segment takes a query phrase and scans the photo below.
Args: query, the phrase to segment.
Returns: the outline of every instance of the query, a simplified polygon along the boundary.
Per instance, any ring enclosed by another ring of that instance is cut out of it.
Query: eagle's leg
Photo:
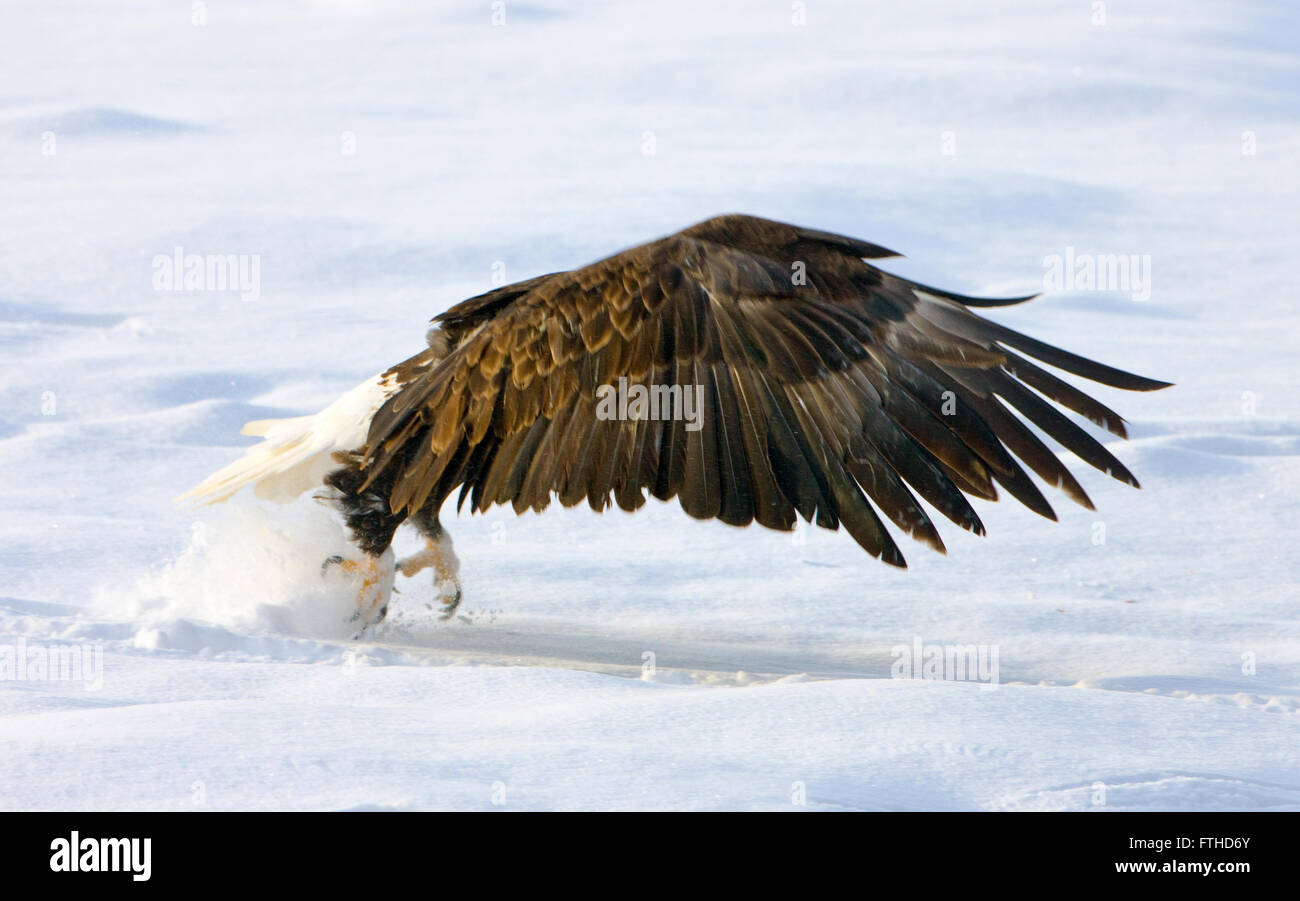
[[[397,565],[404,576],[411,577],[428,567],[434,569],[434,587],[442,606],[441,619],[450,618],[456,611],[463,596],[459,576],[459,563],[455,555],[451,537],[442,527],[436,514],[429,515],[421,511],[411,521],[425,537],[426,548],[401,561]]]
[[[375,486],[364,487],[365,475],[348,455],[336,455],[337,460],[349,464],[326,477],[325,483],[336,492],[330,497],[342,511],[353,540],[361,551],[360,560],[348,560],[341,557],[331,557],[322,564],[322,574],[332,565],[338,565],[346,571],[362,573],[362,582],[358,593],[356,610],[350,619],[361,624],[361,629],[355,637],[360,638],[368,628],[381,622],[386,616],[395,574],[394,554],[391,548],[394,532],[406,517],[390,512],[386,492]]]

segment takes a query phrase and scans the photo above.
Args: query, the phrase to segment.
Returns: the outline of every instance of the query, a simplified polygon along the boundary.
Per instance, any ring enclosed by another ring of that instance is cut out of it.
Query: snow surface
[[[0,409],[0,647],[101,653],[99,679],[0,681],[0,809],[88,809],[1070,809],[1300,809],[1299,409],[1295,298],[1300,10],[1261,3],[1107,3],[1103,25],[1086,2],[856,4],[810,0],[802,26],[791,3],[506,4],[498,25],[490,3],[231,2],[192,4],[8,2],[0,35],[0,337],[4,402]],[[845,535],[805,529],[792,536],[698,522],[656,501],[635,516],[555,509],[540,515],[445,516],[463,562],[464,617],[438,622],[425,578],[405,581],[374,641],[347,641],[348,581],[319,578],[319,562],[342,546],[338,524],[312,500],[278,509],[244,495],[209,512],[174,505],[172,498],[239,454],[244,420],[309,413],[421,346],[428,317],[491,284],[495,265],[509,280],[576,265],[723,211],[743,211],[851,234],[907,253],[889,269],[955,291],[1009,293],[1041,289],[1045,257],[1067,251],[1150,255],[1152,292],[1066,290],[991,316],[1047,341],[1178,385],[1148,396],[1096,389],[1130,420],[1132,441],[1108,444],[1144,483],[1139,493],[1077,463],[1096,514],[1051,491],[1059,524],[1008,504],[976,504],[990,534],[978,539],[940,521],[947,557],[909,542],[907,572],[871,561]],[[258,255],[259,293],[155,291],[153,259],[185,252]],[[999,684],[891,678],[892,648],[914,642],[996,646]]]

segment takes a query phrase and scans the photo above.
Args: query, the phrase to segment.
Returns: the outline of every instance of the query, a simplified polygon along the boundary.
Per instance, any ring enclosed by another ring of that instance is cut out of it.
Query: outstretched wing
[[[1106,385],[1148,391],[1167,385],[1078,357],[982,319],[966,307],[1020,302],[976,300],[909,283],[863,262],[891,252],[853,239],[744,216],[723,216],[576,270],[541,277],[464,302],[438,318],[455,347],[441,363],[416,375],[375,414],[361,459],[370,483],[391,486],[390,505],[396,513],[440,503],[458,488],[475,510],[510,502],[516,511],[545,509],[554,494],[565,505],[641,507],[646,491],[664,501],[675,497],[690,516],[790,530],[797,515],[832,530],[842,525],[867,552],[897,566],[906,564],[878,514],[939,551],[944,544],[915,494],[963,528],[984,533],[966,495],[996,500],[997,484],[1042,516],[1056,517],[1024,466],[1087,507],[1092,506],[1076,479],[1012,409],[1087,462],[1136,487],[1137,481],[1113,455],[1048,401],[1054,401],[1123,436],[1123,421],[1116,413],[1034,363],[1027,356]],[[675,386],[703,400],[692,423],[681,408],[640,421],[601,417],[601,386],[619,385]]]

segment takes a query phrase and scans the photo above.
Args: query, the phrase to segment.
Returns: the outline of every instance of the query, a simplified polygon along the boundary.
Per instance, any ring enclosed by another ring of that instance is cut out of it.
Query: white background
[[[73,646],[103,653],[102,688],[49,680],[0,682],[0,809],[598,808],[888,809],[1300,808],[1300,640],[1296,287],[1299,15],[1261,3],[1117,3],[1057,2],[857,4],[810,0],[802,26],[791,3],[508,4],[497,26],[490,4],[286,3],[7,3],[0,15],[0,646]],[[1144,482],[1138,492],[1074,462],[1096,514],[1049,490],[1059,524],[1009,504],[976,504],[990,535],[977,539],[941,521],[948,556],[906,543],[907,572],[867,558],[846,535],[812,530],[789,535],[697,522],[655,500],[634,516],[553,509],[542,515],[443,516],[463,561],[465,619],[440,624],[426,607],[428,583],[400,579],[390,619],[370,643],[345,640],[350,586],[318,578],[319,561],[339,547],[339,528],[318,504],[265,508],[244,495],[217,510],[187,510],[171,498],[239,454],[244,420],[307,413],[421,347],[428,317],[489,286],[495,263],[512,280],[571,266],[731,210],[852,234],[907,254],[886,268],[952,290],[996,294],[1041,290],[1046,256],[1065,253],[1150,255],[1152,296],[1136,302],[1124,291],[1063,291],[990,317],[1108,363],[1178,384],[1155,395],[1095,390],[1129,419],[1132,440],[1108,445]],[[1000,685],[890,679],[891,648],[916,639],[997,646]],[[259,255],[260,293],[154,291],[152,261],[179,246],[191,253]]]

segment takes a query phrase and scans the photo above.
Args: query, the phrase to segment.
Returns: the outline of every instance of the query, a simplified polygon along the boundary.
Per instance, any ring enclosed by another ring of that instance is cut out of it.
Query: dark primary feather
[[[1166,385],[1068,353],[981,318],[966,308],[1018,303],[1031,298],[973,299],[908,282],[863,262],[893,253],[854,239],[742,215],[728,214],[573,271],[548,274],[464,301],[436,318],[452,349],[434,364],[426,351],[392,369],[403,387],[376,413],[360,457],[369,484],[388,485],[395,514],[439,507],[456,488],[475,511],[500,503],[540,511],[556,496],[566,507],[586,500],[593,509],[641,507],[646,495],[677,500],[690,516],[789,531],[798,516],[827,528],[843,526],[866,551],[894,565],[906,565],[881,517],[941,552],[944,545],[916,495],[957,525],[982,535],[984,530],[966,495],[996,500],[999,484],[1025,505],[1051,519],[1056,515],[1021,463],[1086,507],[1092,504],[1076,480],[1026,421],[1090,464],[1136,486],[1136,480],[1109,451],[1048,401],[1060,404],[1123,437],[1123,421],[1116,413],[1026,357],[1111,386],[1146,391]],[[622,378],[630,385],[701,387],[700,429],[692,432],[681,419],[625,421],[597,417],[597,389]]]

